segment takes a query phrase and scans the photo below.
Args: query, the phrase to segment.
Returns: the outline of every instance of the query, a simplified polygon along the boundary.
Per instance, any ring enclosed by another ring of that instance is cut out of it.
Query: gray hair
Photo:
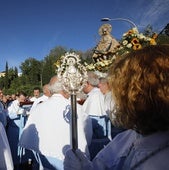
[[[98,74],[93,73],[95,72],[90,71],[86,74],[88,74],[88,83],[91,85],[96,87],[96,85],[97,87],[99,83],[99,79],[97,75]]]
[[[108,78],[106,77],[100,77],[99,80],[100,83],[108,83]]]
[[[49,89],[51,93],[51,94],[60,93],[60,91],[64,90],[62,84],[62,82],[58,80],[57,76],[53,76],[50,81],[49,84]]]

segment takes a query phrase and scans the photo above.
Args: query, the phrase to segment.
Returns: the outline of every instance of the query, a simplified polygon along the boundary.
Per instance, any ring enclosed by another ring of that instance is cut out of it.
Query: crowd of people
[[[85,97],[84,103],[76,103],[77,107],[77,133],[78,149],[74,150],[72,148],[70,128],[71,126],[71,107],[70,94],[63,88],[61,80],[56,76],[51,77],[49,83],[43,86],[43,96],[39,88],[35,88],[33,92],[34,96],[28,99],[24,92],[20,92],[12,100],[12,96],[3,95],[2,88],[0,91],[0,169],[14,170],[23,170],[27,168],[33,169],[68,170],[130,170],[134,169],[139,170],[157,170],[161,169],[168,170],[169,140],[169,45],[154,45],[130,53],[116,60],[111,67],[106,77],[100,77],[93,71],[88,71],[88,78],[82,92]],[[31,101],[24,105],[20,104],[27,100]],[[7,98],[5,103],[4,96]]]
[[[31,162],[33,170],[41,167],[49,169],[63,169],[63,162],[66,151],[71,148],[70,137],[71,139],[70,128],[71,122],[70,117],[71,113],[70,94],[63,89],[62,84],[55,75],[51,79],[49,83],[44,85],[42,96],[39,88],[34,88],[33,93],[33,97],[29,97],[23,92],[19,92],[14,100],[11,100],[7,107],[2,107],[1,114],[3,117],[2,121],[7,137],[13,162],[14,169],[19,170],[24,168],[25,163]],[[93,124],[92,116],[98,117],[103,116],[108,117],[105,109],[104,94],[100,90],[98,84],[101,83],[98,76],[93,72],[88,72],[88,80],[81,94],[76,95],[87,99],[85,101],[81,106],[77,101],[78,129],[78,146],[91,160],[103,146],[104,142],[101,147],[94,145],[90,148],[94,134],[96,134]],[[92,153],[95,148],[96,146],[96,151]],[[26,100],[25,107],[23,104]],[[3,104],[2,99],[0,104]],[[97,129],[98,133],[100,133]]]

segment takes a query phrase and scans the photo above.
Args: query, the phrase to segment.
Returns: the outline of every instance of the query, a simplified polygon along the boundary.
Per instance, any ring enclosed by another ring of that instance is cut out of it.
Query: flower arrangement
[[[139,33],[139,32],[136,27],[135,27],[131,29],[125,33],[123,35],[120,44],[121,42],[121,47],[119,51],[118,49],[118,54],[120,54],[120,55],[124,53],[131,52],[133,50],[137,50],[149,45],[156,45],[156,41],[157,35],[156,33],[153,33],[152,36],[146,36],[142,33]]]
[[[113,55],[113,57],[108,59],[104,59],[100,61],[94,62],[89,64],[85,63],[87,70],[98,71],[104,73],[108,71],[110,66],[116,58],[122,56],[122,55],[130,52],[134,50],[138,50],[146,46],[151,45],[156,45],[156,41],[157,35],[156,33],[153,33],[152,36],[147,36],[142,33],[138,33],[140,32],[135,27],[129,30],[125,33],[124,33],[120,42],[120,46],[116,51],[115,55]]]
[[[114,59],[115,61],[116,56],[115,55],[110,59],[104,59],[100,61],[94,62],[93,62],[89,64],[85,62],[84,64],[87,70],[92,71],[98,71],[103,73],[107,72],[110,66],[113,62]]]

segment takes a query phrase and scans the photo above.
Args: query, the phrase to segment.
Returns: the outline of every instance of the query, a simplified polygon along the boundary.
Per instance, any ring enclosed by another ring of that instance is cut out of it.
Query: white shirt
[[[11,152],[7,138],[6,133],[3,126],[1,122],[0,123],[0,169],[3,170],[12,170],[14,169],[13,164],[11,153]]]
[[[92,115],[99,116],[106,115],[106,113],[104,103],[104,97],[100,90],[100,89],[95,87],[95,88],[92,89],[88,94],[88,96],[82,107],[83,107],[85,113],[89,114],[87,115]]]
[[[39,98],[33,97],[29,99],[31,100],[30,101],[34,102]]]

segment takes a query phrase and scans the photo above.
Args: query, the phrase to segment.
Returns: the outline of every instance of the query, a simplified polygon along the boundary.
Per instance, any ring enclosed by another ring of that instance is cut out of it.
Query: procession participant
[[[101,151],[97,155],[91,163],[79,149],[75,153],[70,150],[66,153],[64,164],[64,169],[67,170],[121,170],[168,170],[169,142],[169,45],[157,45],[155,46],[149,46],[139,50],[129,53],[115,62],[110,70],[110,83],[116,106],[116,121],[128,130],[119,134]]]
[[[114,102],[112,96],[111,91],[108,81],[109,80],[105,77],[100,77],[99,80],[98,86],[100,90],[104,96],[104,104],[106,112],[106,113],[109,117],[111,112],[112,111],[114,106]]]
[[[4,97],[2,89],[0,89],[0,121],[6,129],[7,119],[7,115],[5,105],[3,101],[3,97]]]
[[[40,88],[39,87],[35,87],[33,90],[33,97],[30,98],[30,101],[35,102],[40,96]]]
[[[92,115],[99,116],[106,115],[104,104],[104,97],[99,88],[98,87],[99,79],[97,75],[93,72],[92,71],[88,71],[88,77],[87,82],[83,89],[83,91],[87,96],[87,97],[82,107],[84,110],[88,115]]]
[[[70,121],[71,111],[70,113],[71,108],[70,104],[69,95],[62,87],[62,82],[58,80],[57,76],[53,76],[49,84],[49,88],[52,95],[49,99],[36,106],[32,111],[23,131],[20,141],[19,145],[24,148],[31,150],[38,154],[40,165],[44,168],[62,170],[63,168],[63,163],[64,157],[66,150],[71,147],[70,140]],[[80,105],[77,105],[77,111],[78,117],[77,121],[78,125],[78,144],[79,148],[89,156],[87,144],[86,135],[85,126],[89,126],[86,121],[87,115],[82,112]]]
[[[110,131],[111,135],[111,139],[112,139],[118,134],[125,130],[124,128],[120,127],[118,127],[115,125],[114,124],[115,115],[113,113],[114,108],[114,104],[115,104],[111,93],[111,89],[108,81],[108,77],[100,77],[99,80],[98,88],[99,87],[101,92],[103,93],[104,97],[104,103],[106,112],[108,116],[111,121],[111,133]]]
[[[25,102],[26,98],[26,94],[23,92],[19,92],[18,95],[17,99],[11,102],[8,107],[7,110],[7,125],[6,129],[7,135],[9,142],[9,143],[11,150],[13,160],[15,168],[16,167],[18,167],[20,163],[20,156],[18,150],[18,142],[23,129],[25,124],[27,120],[27,118],[26,111],[20,105],[21,102]]]
[[[87,96],[86,100],[85,101],[82,106],[84,112],[88,114],[90,118],[91,119],[87,120],[92,122],[92,131],[87,135],[91,137],[91,143],[89,143],[89,150],[91,158],[92,160],[98,152],[110,141],[110,133],[111,135],[110,128],[111,130],[110,122],[108,119],[105,108],[104,103],[104,97],[99,88],[98,87],[99,79],[97,74],[91,71],[88,71],[88,77],[87,82],[83,89],[83,91]]]
[[[39,104],[47,100],[51,95],[49,88],[49,84],[45,84],[43,87],[43,95],[36,100],[34,102],[30,110],[30,112]]]
[[[8,116],[11,118],[16,118],[18,115],[23,114],[24,110],[24,109],[20,107],[20,102],[25,102],[26,100],[26,94],[23,92],[19,92],[18,94],[18,98],[11,102],[8,107],[7,109],[8,111]]]

